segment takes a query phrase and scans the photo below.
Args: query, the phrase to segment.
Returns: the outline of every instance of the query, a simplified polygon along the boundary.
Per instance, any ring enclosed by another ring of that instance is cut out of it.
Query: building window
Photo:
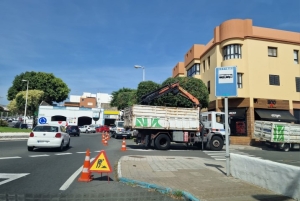
[[[200,64],[194,64],[192,67],[187,70],[187,77],[191,77],[195,75],[199,75],[200,73]]]
[[[208,70],[210,67],[210,55],[208,58]]]
[[[239,59],[242,58],[241,55],[241,45],[239,44],[231,44],[233,45],[228,45],[223,48],[223,60],[235,59]]]
[[[280,82],[279,75],[269,75],[269,84],[272,85],[280,86]]]
[[[205,60],[203,62],[203,72],[205,72],[206,67]]]
[[[294,50],[294,62],[295,64],[299,64],[299,51],[298,50]]]
[[[208,93],[210,94],[210,81],[208,81],[207,84]]]
[[[237,73],[237,87],[239,88],[243,88],[242,83],[242,75],[244,74],[240,73]]]
[[[300,92],[300,77],[297,77],[295,78],[296,82],[296,92]]]
[[[277,48],[275,47],[268,47],[268,56],[271,57],[277,57]]]

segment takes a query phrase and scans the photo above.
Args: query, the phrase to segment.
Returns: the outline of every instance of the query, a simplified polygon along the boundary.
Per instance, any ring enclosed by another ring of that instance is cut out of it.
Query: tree
[[[40,90],[44,92],[44,99],[42,99],[50,104],[54,102],[61,102],[67,99],[69,94],[70,90],[66,84],[59,78],[56,78],[52,73],[36,72],[32,71],[30,72],[26,72],[16,76],[13,82],[13,85],[9,88],[7,96],[8,100],[12,101],[20,91],[26,91],[27,87],[27,82],[23,82],[22,80],[28,80],[29,82],[29,86],[28,88],[32,90]]]
[[[142,96],[147,94],[161,87],[161,85],[156,83],[152,81],[146,81],[144,82],[140,82],[138,86],[136,94],[137,96],[137,101],[138,103],[141,102],[141,98]],[[153,105],[156,105],[157,101],[155,100],[153,100]]]
[[[162,84],[162,86],[173,83],[179,81],[180,86],[198,99],[200,103],[202,108],[206,108],[208,107],[209,99],[209,94],[207,88],[203,82],[199,79],[191,77],[177,77],[175,78],[169,78],[165,80]],[[158,99],[158,104],[166,106],[175,107],[193,107],[193,105],[191,101],[184,97],[179,95],[174,95],[171,93],[168,94]]]
[[[38,111],[39,105],[43,99],[44,95],[44,92],[40,90],[29,90],[28,93],[26,115],[29,116],[33,116],[34,121],[33,124],[36,125],[35,119],[36,120],[35,115],[36,117],[35,112]],[[26,96],[26,91],[20,91],[16,96],[16,98],[11,101],[8,106],[9,110],[14,113],[23,114],[25,110]]]
[[[117,91],[113,91],[112,94],[112,99],[110,103],[110,106],[119,108],[117,109],[119,110],[123,109],[126,107],[131,106],[136,103],[136,90],[134,89],[126,88],[122,88]]]

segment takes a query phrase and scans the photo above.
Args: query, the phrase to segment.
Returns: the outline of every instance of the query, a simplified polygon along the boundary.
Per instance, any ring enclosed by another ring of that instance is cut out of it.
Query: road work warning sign
[[[90,170],[90,172],[107,173],[111,173],[112,171],[112,169],[109,161],[104,150],[101,150],[97,157],[95,159],[92,163],[89,170]]]

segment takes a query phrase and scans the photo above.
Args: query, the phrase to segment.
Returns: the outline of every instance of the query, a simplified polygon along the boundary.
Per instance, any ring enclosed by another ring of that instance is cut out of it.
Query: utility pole
[[[0,120],[2,120],[2,117],[3,111],[1,111]],[[1,99],[4,98],[0,96],[0,107],[1,105]]]

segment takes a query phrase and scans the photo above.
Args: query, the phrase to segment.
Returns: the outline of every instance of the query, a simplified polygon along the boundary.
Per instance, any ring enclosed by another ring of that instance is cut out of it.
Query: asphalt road
[[[187,147],[180,144],[172,144],[170,151],[161,151],[149,149],[147,151],[140,146],[134,144],[133,140],[129,139],[126,140],[127,148],[125,152],[120,151],[122,142],[122,139],[110,139],[107,146],[103,146],[101,142],[101,136],[98,134],[83,134],[79,137],[72,137],[70,148],[61,152],[50,149],[37,149],[31,153],[27,151],[26,141],[0,141],[0,201],[4,196],[8,200],[19,200],[14,197],[20,196],[39,200],[52,200],[48,197],[62,197],[68,200],[92,200],[97,197],[103,200],[176,200],[172,198],[149,190],[120,183],[116,179],[116,166],[120,158],[125,155],[154,155],[177,156],[189,156],[205,158],[213,158],[216,160],[223,160],[225,165],[225,151],[215,152],[207,151],[203,152],[194,148]],[[96,157],[101,150],[105,150],[111,166],[114,171],[108,175],[104,174],[93,173],[95,179],[89,183],[76,181],[81,173],[82,166],[85,158],[85,152],[88,148],[91,152],[91,158]],[[230,150],[231,152],[270,160],[293,165],[300,166],[300,162],[299,151],[283,152],[270,149],[264,150]],[[2,183],[8,179],[4,179],[3,173],[8,174],[26,174],[25,176],[3,184]],[[74,175],[75,180],[68,183],[69,178]],[[8,199],[7,195],[14,198]],[[74,173],[79,171],[78,175]]]
[[[72,137],[70,148],[61,152],[50,149],[37,149],[31,153],[27,151],[26,141],[4,141],[0,142],[0,200],[3,199],[11,200],[18,195],[24,196],[28,199],[37,197],[37,200],[46,200],[50,197],[60,196],[70,200],[77,198],[84,200],[93,200],[94,197],[102,198],[102,200],[124,200],[138,198],[135,200],[176,200],[168,196],[163,195],[158,192],[149,191],[149,190],[120,183],[116,181],[116,175],[115,171],[109,174],[109,183],[108,181],[107,174],[103,174],[93,173],[95,179],[89,183],[76,181],[81,173],[81,166],[83,165],[85,157],[85,152],[88,148],[91,152],[91,158],[96,157],[101,150],[105,150],[107,157],[110,162],[112,169],[115,170],[117,163],[121,156],[133,154],[151,154],[147,152],[128,151],[124,152],[120,151],[122,140],[110,139],[107,146],[103,146],[101,142],[101,138],[99,134],[83,134],[79,137]],[[5,181],[4,174],[14,174],[18,176],[22,173],[27,175],[3,184],[1,184]],[[68,185],[64,185],[71,176],[80,169],[80,171],[75,180]],[[132,140],[127,140],[127,144],[133,144]],[[164,153],[172,155],[172,152],[164,152]],[[6,196],[14,197],[10,199]],[[156,154],[161,154],[159,151]],[[152,152],[151,155],[156,153]]]

